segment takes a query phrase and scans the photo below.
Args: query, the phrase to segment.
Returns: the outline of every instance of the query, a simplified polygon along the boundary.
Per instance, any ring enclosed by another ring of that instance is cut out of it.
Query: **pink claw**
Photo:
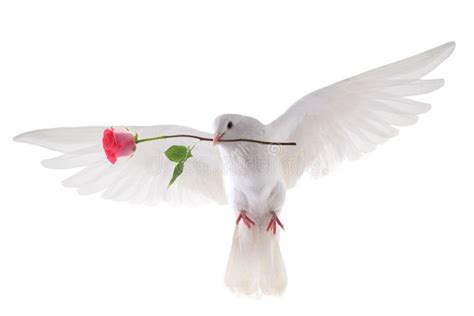
[[[250,229],[254,224],[255,226],[255,222],[248,217],[246,211],[241,211],[236,221],[237,226],[241,220],[243,221],[246,226]]]
[[[283,225],[277,216],[274,212],[271,212],[272,215],[266,230],[267,232],[270,231],[275,235],[276,233],[276,227],[277,223],[284,231],[284,227]]]

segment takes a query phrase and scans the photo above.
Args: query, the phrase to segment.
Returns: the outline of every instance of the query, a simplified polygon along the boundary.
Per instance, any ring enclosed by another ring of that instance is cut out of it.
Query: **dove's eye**
[[[233,126],[233,124],[230,120],[227,125],[227,129],[231,129]]]

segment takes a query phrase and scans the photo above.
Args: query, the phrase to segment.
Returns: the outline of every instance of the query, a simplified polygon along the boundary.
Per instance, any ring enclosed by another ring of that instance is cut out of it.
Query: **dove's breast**
[[[221,150],[221,155],[224,167],[224,171],[226,187],[231,204],[234,204],[236,211],[245,210],[256,216],[264,215],[270,212],[276,205],[284,200],[284,187],[280,178],[278,170],[279,163],[277,156],[271,154],[268,146],[256,144],[240,144],[231,150]]]

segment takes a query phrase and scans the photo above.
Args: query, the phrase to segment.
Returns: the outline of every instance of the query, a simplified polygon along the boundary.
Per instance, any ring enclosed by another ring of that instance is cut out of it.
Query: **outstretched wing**
[[[78,172],[63,181],[63,186],[76,188],[80,194],[89,194],[102,192],[102,197],[109,199],[154,205],[162,201],[194,206],[210,200],[221,204],[226,203],[226,197],[223,185],[221,161],[217,148],[206,142],[199,143],[193,150],[193,157],[187,161],[183,173],[177,181],[169,188],[167,187],[175,165],[167,159],[164,153],[169,146],[176,145],[195,145],[197,140],[185,138],[164,139],[157,141],[140,143],[132,157],[120,158],[114,166],[108,162],[102,147],[102,137],[105,127],[75,127],[38,130],[25,133],[15,137],[15,141],[37,145],[64,153],[60,156],[41,162],[45,167],[56,169],[83,168]],[[204,137],[211,137],[211,135],[183,126],[164,126],[134,127],[127,127],[132,131],[138,133],[140,138],[144,138],[175,134],[192,134]]]
[[[431,92],[441,87],[444,83],[443,79],[427,80],[421,79],[452,54],[456,43],[451,42],[420,54],[361,74],[308,94],[291,106],[284,114],[268,125],[268,129],[278,138],[298,142],[297,148],[284,148],[281,153],[282,174],[288,187],[293,187],[303,172],[307,170],[317,177],[326,173],[345,159],[357,159],[364,153],[374,150],[377,145],[398,134],[398,130],[393,126],[402,126],[414,124],[418,120],[418,115],[429,110],[431,105],[412,100],[407,97]]]

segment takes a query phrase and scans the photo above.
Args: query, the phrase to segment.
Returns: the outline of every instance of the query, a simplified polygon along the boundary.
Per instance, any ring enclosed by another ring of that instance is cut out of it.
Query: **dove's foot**
[[[271,212],[271,217],[268,225],[266,230],[272,232],[275,236],[276,232],[277,224],[284,230],[284,226],[283,225],[279,219],[275,212]]]
[[[255,222],[247,216],[247,212],[242,210],[237,218],[236,222],[237,226],[241,220],[242,220],[245,225],[250,229],[254,224],[255,226]]]

